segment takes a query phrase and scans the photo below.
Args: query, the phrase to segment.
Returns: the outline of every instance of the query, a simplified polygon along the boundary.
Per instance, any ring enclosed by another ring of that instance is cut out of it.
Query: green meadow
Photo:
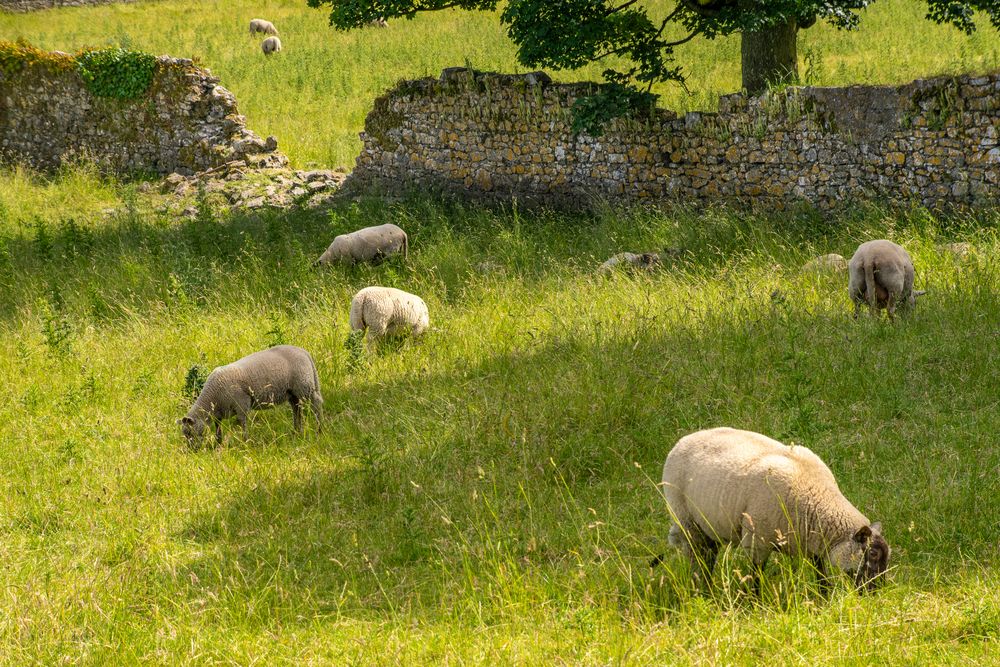
[[[624,210],[609,204],[579,214],[472,206],[427,198],[345,201],[324,212],[224,213],[204,207],[192,221],[159,214],[156,197],[80,165],[46,177],[11,166],[0,171],[0,658],[3,664],[616,664],[995,665],[1000,654],[1000,351],[1000,213],[945,213],[870,204],[839,212],[667,208]],[[358,33],[335,33],[303,2],[165,2],[0,16],[0,33],[64,51],[111,41],[178,56],[196,55],[233,90],[258,133],[274,133],[297,164],[351,164],[364,116],[374,97],[399,78],[428,75],[465,60],[482,69],[515,70],[514,55],[492,17],[448,12]],[[893,551],[889,583],[876,595],[858,596],[845,579],[824,599],[807,565],[776,557],[768,564],[759,600],[747,590],[748,561],[738,551],[724,553],[708,593],[694,590],[687,564],[667,549],[668,512],[656,486],[666,454],[680,436],[716,424],[737,426],[810,447],[830,465],[847,497],[872,520],[881,520]],[[175,423],[193,401],[184,378],[278,342],[301,345],[316,358],[327,408],[323,432],[295,435],[288,406],[253,414],[246,443],[230,425],[223,446],[188,450]],[[980,71],[997,66],[996,33],[965,37],[922,21],[918,3],[882,0],[856,35],[813,29],[803,37],[817,83],[901,81],[944,71]],[[905,245],[915,260],[918,288],[930,291],[907,319],[852,318],[844,274],[802,273],[806,260],[829,251],[849,256],[862,240],[882,237]],[[363,348],[347,338],[350,296],[373,283],[419,293],[429,304],[432,328],[424,337]],[[375,267],[310,267],[335,234],[386,222],[399,224],[410,233],[410,256]],[[690,45],[691,96],[664,88],[664,106],[699,108],[736,86],[735,42]],[[613,252],[667,248],[684,250],[654,274],[598,276],[594,269]],[[266,62],[244,28],[255,15],[276,21],[288,51]],[[941,246],[956,241],[974,246],[963,259]]]

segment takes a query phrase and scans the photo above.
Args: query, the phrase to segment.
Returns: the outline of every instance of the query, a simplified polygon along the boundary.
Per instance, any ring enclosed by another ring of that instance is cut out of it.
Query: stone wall
[[[468,195],[498,198],[518,197],[552,203],[579,202],[592,195],[618,199],[766,201],[778,207],[803,199],[825,208],[854,199],[876,197],[927,205],[996,203],[1000,194],[1000,74],[938,78],[898,86],[856,86],[845,88],[791,88],[752,99],[739,94],[721,97],[718,113],[689,113],[683,116],[659,109],[642,118],[612,121],[599,138],[571,132],[573,101],[593,91],[591,84],[553,84],[543,72],[514,77],[449,67],[440,78],[405,82],[377,100],[366,120],[362,151],[350,180],[352,186],[389,191],[416,186],[441,188]]]
[[[15,70],[0,68],[0,160],[22,162],[40,170],[52,170],[67,160],[78,158],[94,161],[106,171],[119,173],[142,172],[191,174],[233,160],[284,157],[276,153],[277,144],[273,136],[264,141],[245,127],[245,117],[239,114],[234,96],[210,73],[187,60],[158,57],[151,84],[143,95],[129,100],[94,96],[87,88],[71,56],[57,52],[48,54],[17,44],[30,57]]]
[[[134,2],[138,0],[0,0],[0,11],[13,12],[26,12],[57,7],[80,6],[107,4],[126,2]]]

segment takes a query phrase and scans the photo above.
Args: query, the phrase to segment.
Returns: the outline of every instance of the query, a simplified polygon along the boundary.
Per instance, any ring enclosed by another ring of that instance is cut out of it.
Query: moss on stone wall
[[[20,40],[16,42],[6,41],[0,41],[0,74],[6,77],[14,77],[31,67],[40,67],[46,71],[54,74],[72,69],[75,63],[74,56],[58,52],[48,52],[37,48],[24,41]]]
[[[46,170],[58,167],[66,160],[84,156],[106,171],[126,174],[135,172],[192,173],[232,160],[275,152],[277,141],[264,141],[246,128],[231,93],[218,85],[218,79],[189,60],[153,56],[120,48],[84,50],[74,55],[43,52],[23,42],[0,42],[0,158]]]

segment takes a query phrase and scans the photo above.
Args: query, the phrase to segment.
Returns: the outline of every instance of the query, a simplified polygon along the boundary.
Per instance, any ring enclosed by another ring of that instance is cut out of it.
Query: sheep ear
[[[872,529],[868,526],[864,526],[855,533],[854,537],[854,541],[862,544],[867,542],[871,538],[872,534]]]
[[[913,292],[913,296],[915,297],[919,297],[924,295],[927,294],[927,290],[918,290]]]
[[[194,419],[188,416],[186,416],[178,420],[178,424],[187,424],[189,425],[194,423]]]
[[[880,520],[871,524],[870,528],[873,535],[882,535],[882,526]]]

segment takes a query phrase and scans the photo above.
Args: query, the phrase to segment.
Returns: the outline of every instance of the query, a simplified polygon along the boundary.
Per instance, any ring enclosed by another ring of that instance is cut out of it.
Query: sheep
[[[271,36],[262,41],[261,48],[265,56],[269,56],[273,53],[276,53],[282,51],[282,44],[279,37],[275,36]]]
[[[314,262],[313,266],[326,265],[335,262],[355,263],[368,262],[379,264],[390,256],[402,251],[404,259],[408,256],[408,236],[400,227],[393,224],[384,224],[365,228],[346,234],[338,235],[323,254]]]
[[[749,554],[755,567],[754,589],[759,591],[759,574],[773,550],[796,557],[808,556],[819,572],[821,590],[828,592],[828,565],[852,574],[858,591],[872,591],[882,582],[891,552],[878,522],[872,523],[843,496],[830,469],[809,448],[786,445],[758,433],[728,428],[716,428],[691,433],[678,441],[667,456],[663,469],[662,490],[673,516],[668,541],[683,552],[707,583],[721,543],[737,544]]]
[[[598,272],[602,274],[609,274],[620,268],[626,268],[636,270],[650,271],[658,267],[661,263],[660,257],[657,253],[649,252],[639,254],[628,252],[623,252],[614,255],[599,266]]]
[[[409,332],[416,336],[424,332],[429,327],[429,317],[427,305],[420,297],[394,288],[371,286],[359,291],[352,299],[350,311],[350,327],[352,331],[367,331],[368,342],[391,335]]]
[[[269,35],[276,36],[279,34],[272,22],[265,20],[256,18],[251,20],[249,28],[249,33],[252,37],[256,33],[261,33]]]
[[[913,291],[914,270],[911,258],[905,249],[887,240],[873,240],[861,244],[849,262],[849,294],[855,306],[854,317],[858,317],[862,303],[867,302],[873,312],[886,307],[889,319],[893,319],[897,305],[902,304],[908,310],[914,308],[916,297],[923,295],[926,291]]]
[[[304,349],[288,345],[280,345],[248,355],[230,364],[216,368],[209,375],[198,397],[186,415],[178,421],[189,446],[193,447],[202,441],[207,424],[214,425],[217,444],[222,442],[221,421],[234,416],[243,430],[243,439],[247,440],[247,415],[252,410],[265,409],[288,401],[292,406],[295,431],[303,433],[302,402],[310,401],[318,432],[322,430],[322,410],[323,402],[316,366],[310,354]]]
[[[834,272],[839,273],[848,271],[848,262],[844,257],[838,254],[832,253],[813,258],[801,267],[801,271],[805,273],[819,273]]]

